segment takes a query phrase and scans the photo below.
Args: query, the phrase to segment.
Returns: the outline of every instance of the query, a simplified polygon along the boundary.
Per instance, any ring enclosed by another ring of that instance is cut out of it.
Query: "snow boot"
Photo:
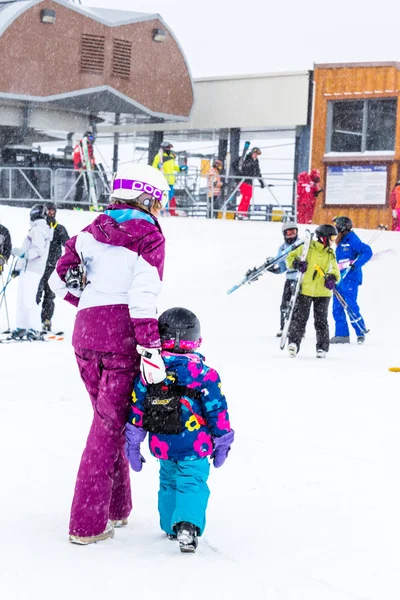
[[[122,519],[120,519],[114,520],[110,519],[110,523],[112,524],[114,528],[120,528],[128,525],[128,519],[126,518]]]
[[[100,534],[92,536],[80,536],[69,534],[69,542],[80,545],[87,545],[108,539],[114,537],[114,528],[111,522],[109,520],[106,527],[104,532]]]
[[[16,329],[12,331],[10,337],[13,339],[21,339],[25,336],[26,332],[26,329],[20,328],[16,328]]]
[[[290,343],[288,346],[288,351],[290,355],[292,358],[296,357],[296,356],[298,352],[298,348],[296,344],[294,343]]]
[[[325,353],[327,352],[321,349],[318,349],[316,353],[316,358],[325,358],[327,353]]]
[[[363,336],[358,336],[357,339],[357,343],[359,344],[363,344],[365,341],[365,336],[361,335]]]
[[[45,332],[50,332],[52,331],[51,326],[52,328],[51,320],[47,319],[45,319],[42,324],[42,330]]]
[[[330,344],[343,344],[350,343],[350,337],[348,336],[334,336],[334,337],[330,339]]]
[[[194,553],[198,545],[198,528],[191,523],[187,522],[181,522],[176,525],[177,535],[177,539],[179,543],[180,551],[184,553]]]
[[[28,329],[26,332],[26,336],[25,336],[28,341],[37,341],[42,339],[42,333],[33,329]]]
[[[283,331],[281,330],[277,332],[276,337],[280,338],[281,336],[282,338]]]

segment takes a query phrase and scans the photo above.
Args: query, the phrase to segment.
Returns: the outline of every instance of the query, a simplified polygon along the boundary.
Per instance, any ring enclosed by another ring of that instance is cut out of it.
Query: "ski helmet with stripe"
[[[296,222],[291,222],[289,221],[282,224],[282,232],[286,243],[293,243],[297,240],[298,234],[298,226]]]
[[[135,165],[126,166],[122,168],[117,172],[113,181],[113,187],[112,198],[130,201],[135,200],[149,210],[156,199],[164,206],[166,205],[168,198],[169,185],[161,171],[149,165],[133,164]],[[137,199],[143,194],[149,194],[154,200],[147,199],[141,201]]]
[[[47,207],[44,205],[40,204],[36,204],[31,208],[30,215],[30,221],[35,221],[41,219],[46,219],[48,212]]]

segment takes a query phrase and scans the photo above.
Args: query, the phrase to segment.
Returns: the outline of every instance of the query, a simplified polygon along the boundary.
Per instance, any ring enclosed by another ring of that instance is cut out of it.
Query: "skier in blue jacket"
[[[282,336],[285,321],[289,307],[290,300],[295,288],[298,275],[298,271],[294,269],[288,269],[286,265],[286,255],[282,260],[271,266],[268,270],[275,274],[281,274],[286,272],[286,277],[280,307],[280,329],[276,335],[277,338]],[[278,249],[278,255],[282,254],[288,248],[298,240],[298,227],[296,222],[287,222],[282,225],[282,232],[284,237],[284,241]]]
[[[336,288],[346,303],[352,315],[351,323],[356,333],[358,343],[364,343],[367,330],[357,302],[358,290],[363,281],[362,268],[371,258],[373,253],[370,246],[362,242],[352,229],[353,225],[351,219],[345,216],[338,216],[333,220],[338,231],[336,257],[341,273],[341,279]],[[335,335],[329,343],[350,343],[349,327],[347,321],[345,309],[334,294],[333,303],[333,315],[335,322]]]

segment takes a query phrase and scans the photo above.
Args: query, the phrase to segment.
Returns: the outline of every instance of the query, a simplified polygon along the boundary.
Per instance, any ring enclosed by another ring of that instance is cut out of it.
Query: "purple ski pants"
[[[98,535],[105,530],[108,519],[116,520],[129,517],[132,507],[129,468],[124,449],[125,441],[124,430],[127,419],[134,379],[140,370],[140,359],[138,355],[132,356],[76,348],[75,353],[82,379],[89,394],[94,411],[93,420],[82,457],[77,477],[71,512],[69,532],[74,535],[85,536]]]

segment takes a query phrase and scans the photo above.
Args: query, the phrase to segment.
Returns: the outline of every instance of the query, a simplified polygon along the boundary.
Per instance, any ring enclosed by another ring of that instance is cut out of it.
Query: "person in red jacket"
[[[398,180],[395,185],[395,186],[391,192],[390,197],[390,206],[392,210],[392,231],[400,231],[400,217],[399,219],[400,213],[400,180]]]
[[[320,185],[320,173],[318,169],[313,169],[309,174],[306,172],[301,172],[298,177],[297,190],[297,222],[303,224],[308,224],[312,223],[313,216],[317,195],[323,191]]]
[[[76,172],[75,201],[78,206],[82,203],[82,199],[85,187],[89,190],[89,184],[86,173],[87,167],[84,160],[83,139],[86,138],[90,165],[91,169],[94,170],[96,165],[93,146],[94,142],[94,134],[90,131],[86,131],[83,137],[74,148],[72,156],[74,168]]]

